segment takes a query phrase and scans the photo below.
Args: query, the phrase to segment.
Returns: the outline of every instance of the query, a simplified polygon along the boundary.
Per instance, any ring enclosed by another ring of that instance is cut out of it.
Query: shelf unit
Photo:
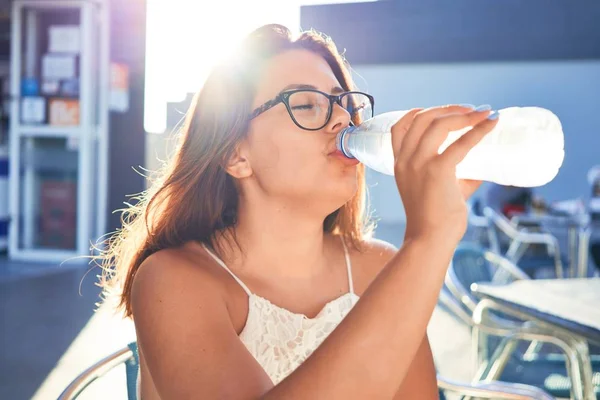
[[[12,11],[10,93],[11,101],[9,134],[10,158],[9,195],[9,255],[12,259],[48,262],[61,262],[74,257],[91,255],[90,248],[105,231],[107,214],[108,134],[110,67],[109,18],[108,1],[74,0],[14,0]],[[31,112],[32,103],[37,104]]]

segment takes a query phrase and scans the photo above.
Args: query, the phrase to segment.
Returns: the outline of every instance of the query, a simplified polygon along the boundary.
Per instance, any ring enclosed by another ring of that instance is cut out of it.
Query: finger
[[[422,161],[438,155],[440,148],[448,137],[449,133],[454,131],[458,131],[466,128],[475,126],[486,119],[491,114],[488,109],[483,111],[475,111],[464,114],[450,114],[439,117],[434,120],[423,135],[414,152],[413,158],[417,162]]]
[[[416,108],[409,111],[392,126],[391,131],[392,147],[394,150],[394,154],[397,154],[397,149],[400,149],[402,147],[402,143],[408,130],[410,127],[414,119],[414,116],[424,108]]]
[[[456,113],[461,113],[463,114],[472,111],[472,107],[457,105],[449,105],[447,106],[430,108],[420,111],[414,118],[413,122],[409,128],[402,143],[402,147],[398,149],[398,153],[394,153],[399,157],[409,158],[413,153],[424,132],[434,119],[446,115]]]
[[[462,161],[470,150],[476,145],[495,127],[498,122],[498,115],[496,111],[489,116],[466,133],[448,147],[440,156],[440,160],[444,163],[448,163],[455,166]]]

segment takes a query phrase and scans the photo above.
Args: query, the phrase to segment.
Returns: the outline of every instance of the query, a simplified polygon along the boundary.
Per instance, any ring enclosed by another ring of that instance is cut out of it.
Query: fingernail
[[[461,107],[472,109],[474,110],[476,107],[477,106],[470,104],[466,104],[467,103],[463,104],[459,104],[460,108]]]
[[[495,120],[498,119],[499,115],[498,111],[493,111],[492,113],[488,115],[487,119],[491,120]]]
[[[475,108],[476,113],[477,112],[488,111],[492,109],[492,107],[490,105],[486,104],[485,105],[481,105]]]

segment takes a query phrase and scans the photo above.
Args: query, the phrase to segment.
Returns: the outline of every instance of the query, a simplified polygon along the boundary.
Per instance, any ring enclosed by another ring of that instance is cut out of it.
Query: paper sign
[[[111,67],[110,71],[111,79],[109,102],[109,108],[114,111],[125,112],[129,110],[129,69],[126,64],[111,63]]]
[[[72,53],[76,54],[80,52],[80,29],[78,25],[58,25],[49,27],[49,52],[58,53]]]
[[[76,65],[75,56],[69,55],[63,55],[47,54],[43,56],[42,63],[42,76],[43,80],[62,79],[68,79],[76,77]]]
[[[24,97],[21,102],[21,118],[23,123],[30,124],[45,123],[46,100],[42,97]]]
[[[79,125],[80,121],[80,106],[78,100],[64,99],[51,99],[49,105],[49,121],[50,125],[55,125],[70,126]]]
[[[49,95],[54,95],[58,94],[60,87],[60,81],[58,80],[46,80],[42,82],[41,92],[44,94]]]

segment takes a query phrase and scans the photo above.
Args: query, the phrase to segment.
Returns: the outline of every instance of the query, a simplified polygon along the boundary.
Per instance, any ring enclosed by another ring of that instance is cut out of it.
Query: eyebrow
[[[290,84],[283,88],[280,92],[280,93],[284,92],[288,90],[297,89],[308,89],[319,90],[316,86],[308,84]],[[345,92],[345,90],[338,86],[336,86],[331,89],[331,93],[334,94],[339,94]]]

